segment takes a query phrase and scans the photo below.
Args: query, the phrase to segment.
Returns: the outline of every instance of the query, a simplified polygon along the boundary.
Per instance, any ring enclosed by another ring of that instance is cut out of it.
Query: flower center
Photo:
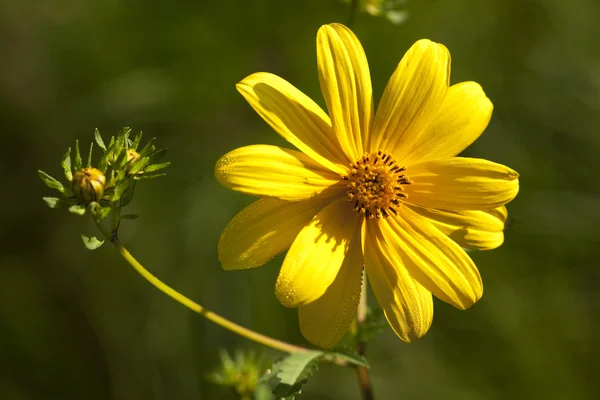
[[[370,218],[386,217],[392,214],[396,215],[400,201],[407,198],[403,185],[409,185],[413,182],[405,175],[406,168],[397,164],[391,155],[379,151],[374,154],[365,154],[362,158],[351,164],[347,175],[342,176],[343,180],[347,181],[347,196],[349,201],[354,201],[354,210]]]

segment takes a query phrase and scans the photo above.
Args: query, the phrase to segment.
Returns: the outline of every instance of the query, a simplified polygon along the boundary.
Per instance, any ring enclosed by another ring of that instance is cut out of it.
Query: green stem
[[[371,380],[366,367],[362,366],[357,366],[357,376],[363,400],[374,400],[374,395]],[[364,270],[363,275],[361,296],[357,312],[356,321],[357,329],[365,322],[367,311],[367,276]],[[357,350],[360,355],[364,357],[366,352],[366,342],[362,341],[357,344]]]
[[[146,269],[131,254],[120,242],[115,235],[111,234],[100,222],[96,221],[96,225],[108,241],[112,243],[123,258],[144,278],[151,284],[159,290],[189,309],[203,316],[209,320],[226,329],[248,339],[280,351],[290,353],[308,351],[306,348],[294,345],[278,340],[248,329],[229,320],[209,310],[180,293],[163,282]]]

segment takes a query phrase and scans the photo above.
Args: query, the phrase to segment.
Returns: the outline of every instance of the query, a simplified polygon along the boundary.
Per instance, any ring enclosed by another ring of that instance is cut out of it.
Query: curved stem
[[[166,284],[146,269],[131,254],[120,242],[117,238],[115,234],[111,234],[102,224],[96,221],[96,225],[108,241],[112,243],[123,258],[144,278],[155,287],[176,301],[193,311],[203,316],[209,320],[226,329],[248,339],[280,351],[290,353],[308,351],[308,349],[281,341],[256,332],[233,322],[209,310],[180,293]]]
[[[363,400],[374,400],[373,390],[371,380],[366,367],[362,366],[357,366],[357,376]],[[365,322],[367,311],[367,277],[365,271],[363,271],[363,275],[361,297],[357,311],[356,322],[357,328]],[[357,345],[357,351],[361,356],[365,356],[366,348],[366,342],[359,342]]]

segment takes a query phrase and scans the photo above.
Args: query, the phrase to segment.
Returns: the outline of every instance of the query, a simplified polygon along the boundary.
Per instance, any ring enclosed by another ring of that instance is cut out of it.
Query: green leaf
[[[82,240],[85,247],[90,250],[94,250],[97,249],[103,245],[105,241],[104,240],[100,241],[95,237],[91,237],[89,238],[84,235],[81,235]]]
[[[70,207],[69,207],[68,211],[74,214],[79,215],[84,215],[86,211],[86,207],[82,205],[74,205]]]
[[[61,167],[62,165],[64,171],[65,177],[68,181],[72,181],[73,177],[71,161],[70,153],[72,148],[68,148],[68,150],[64,155],[61,161]]]
[[[120,215],[120,219],[127,219],[131,220],[136,219],[140,216],[136,214],[126,214],[121,216]]]
[[[58,190],[62,193],[66,192],[65,191],[65,188],[61,182],[60,182],[43,171],[42,170],[38,170],[38,174],[43,181],[49,188]]]
[[[92,165],[92,157],[94,141],[90,143],[90,148],[88,153],[88,157],[87,166],[89,169]]]
[[[150,172],[154,172],[165,168],[169,166],[170,164],[170,162],[166,162],[158,164],[153,164],[146,167],[144,171],[146,173]]]
[[[351,347],[337,347],[330,351],[325,353],[322,359],[332,362],[336,361],[341,360],[353,365],[369,368],[369,364],[365,357],[362,356]]]
[[[280,397],[294,396],[300,392],[302,386],[317,368],[319,359],[325,354],[320,351],[310,351],[306,352],[300,352],[291,354],[274,364],[272,374],[275,374],[275,378],[268,380],[273,389],[273,394]]]
[[[61,199],[54,197],[42,197],[43,200],[50,208],[55,209],[60,208],[61,203],[62,203]]]
[[[76,171],[79,171],[81,168],[82,170],[82,160],[79,148],[78,140],[76,140],[75,151],[75,157],[73,166]]]
[[[134,181],[129,181],[129,183],[126,188],[121,197],[120,207],[122,208],[128,205],[132,200],[133,199],[136,182]]]
[[[94,134],[95,140],[98,146],[99,146],[105,153],[107,149],[102,138],[98,129],[96,128],[94,132]]]

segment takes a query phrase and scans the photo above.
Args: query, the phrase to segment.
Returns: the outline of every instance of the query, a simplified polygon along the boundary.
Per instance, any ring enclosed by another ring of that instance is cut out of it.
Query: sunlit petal
[[[319,30],[317,37],[317,54],[321,89],[325,98],[334,130],[341,146],[350,162],[356,160],[363,155],[364,149],[363,144],[368,134],[372,120],[373,108],[372,90],[369,69],[365,53],[357,37],[346,27],[340,24],[323,25]]]
[[[440,299],[460,309],[466,309],[479,300],[483,292],[483,287],[480,275],[474,263],[462,248],[425,219],[406,207],[402,207],[399,216],[380,220],[379,226],[391,253],[401,260],[411,275],[422,285]]]
[[[239,148],[228,153],[219,159],[215,168],[215,174],[218,181],[228,188],[252,195],[274,197],[284,200],[295,201],[309,199],[335,185],[339,185],[339,176],[316,162],[301,152],[268,145],[254,145]]]
[[[360,243],[359,232],[357,228],[355,237],[351,243],[343,263],[334,281],[327,289],[323,295],[316,300],[299,308],[299,320],[301,331],[304,337],[312,343],[324,348],[328,348],[338,343],[348,330],[355,317],[361,293],[361,279],[364,262]]]
[[[218,246],[218,253],[220,262],[225,270],[244,269],[262,265],[281,252],[289,248],[297,235],[323,207],[332,201],[332,197],[319,196],[311,200],[292,202],[271,198],[260,199],[242,210],[231,220],[221,235]]]
[[[406,165],[411,165],[419,162],[456,156],[474,142],[486,128],[492,115],[493,106],[491,102],[486,96],[480,85],[474,82],[463,82],[450,87],[442,104],[433,121],[415,143],[407,151],[402,154],[402,162]]]
[[[279,274],[276,285],[276,296],[285,307],[296,307],[309,303],[318,299],[334,281],[343,262],[358,225],[359,219],[348,204],[347,200],[343,198],[332,203],[319,212],[311,221],[298,235],[287,254]]]
[[[518,173],[504,165],[481,159],[456,157],[446,159],[429,161],[408,167],[407,174],[414,182],[405,188],[410,203],[429,208],[453,210],[463,210],[492,209],[503,205],[509,202],[517,195],[519,188]]]
[[[431,326],[433,315],[433,304],[431,292],[427,290],[410,275],[404,260],[393,244],[388,243],[382,234],[378,225],[379,220],[367,220],[364,241],[365,262],[369,281],[379,304],[383,308],[386,318],[397,335],[405,342],[411,342],[425,335]]]
[[[502,206],[491,210],[465,210],[451,211],[425,208],[407,204],[405,205],[425,218],[437,228],[452,239],[462,247],[479,250],[490,250],[498,247],[504,242],[504,235],[503,231],[507,217],[506,207]]]
[[[259,72],[249,76],[236,85],[237,89],[262,118],[285,139],[304,153],[322,165],[338,173],[342,173],[347,161],[340,147],[331,127],[331,121],[322,109],[311,99],[282,78],[269,73]]]
[[[401,156],[408,150],[434,118],[445,98],[449,83],[450,69],[450,54],[445,46],[423,39],[415,43],[403,57],[388,83],[378,107],[373,124],[372,132],[367,151],[372,152],[383,150]]]

